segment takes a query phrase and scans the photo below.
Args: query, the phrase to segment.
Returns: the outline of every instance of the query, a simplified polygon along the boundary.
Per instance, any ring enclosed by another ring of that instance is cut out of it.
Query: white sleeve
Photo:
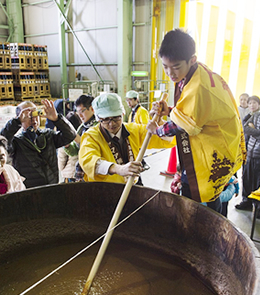
[[[110,166],[114,164],[113,162],[107,162],[109,161],[99,159],[96,164],[95,169],[95,174],[107,175],[109,174],[108,171],[110,167]]]

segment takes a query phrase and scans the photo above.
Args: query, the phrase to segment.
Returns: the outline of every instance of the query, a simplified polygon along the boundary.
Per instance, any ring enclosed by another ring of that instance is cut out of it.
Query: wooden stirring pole
[[[97,272],[110,240],[113,233],[114,229],[113,229],[117,223],[124,206],[126,202],[134,181],[134,176],[130,176],[126,184],[112,218],[98,253],[93,264],[82,293],[82,295],[87,295],[89,292],[94,278]],[[136,160],[141,162],[150,140],[152,134],[148,131],[145,138]],[[158,114],[153,116],[152,122],[157,122],[159,118]],[[169,94],[165,93],[162,96],[161,100],[166,100]]]

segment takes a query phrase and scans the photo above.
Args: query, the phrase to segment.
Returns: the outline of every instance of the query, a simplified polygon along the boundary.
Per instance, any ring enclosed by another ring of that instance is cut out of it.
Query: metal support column
[[[161,6],[161,1],[154,0],[153,2],[152,11],[152,24],[151,29],[152,27],[151,38],[151,42],[152,46],[151,51],[150,74],[150,81],[151,79],[150,86],[150,91],[149,100],[150,104],[149,109],[151,109],[154,98],[155,82],[157,79],[158,56],[158,49],[159,43],[158,45],[159,40],[158,35],[160,31],[160,16],[161,10],[160,12]]]
[[[165,34],[174,28],[180,27],[180,8],[182,3],[184,8],[185,6],[186,0],[179,0],[162,2],[158,0],[153,0],[152,23],[152,41],[151,62],[150,77],[151,81],[150,88],[150,102],[152,103],[154,99],[153,95],[153,91],[155,88],[155,81],[162,80],[169,80],[166,76],[162,69],[162,65],[159,58],[158,54],[161,43],[164,37],[161,32]],[[170,80],[170,85],[168,103],[173,106],[174,83]],[[183,18],[182,21],[183,24]]]
[[[63,18],[65,8],[64,4],[64,0],[60,0],[59,3],[60,8],[59,15],[59,21],[60,25],[59,25],[60,49],[60,64],[61,80],[61,84],[67,84],[68,80],[67,73],[66,52],[66,45],[65,26],[65,21],[64,16]],[[66,93],[66,98],[68,98],[68,93]]]
[[[60,47],[63,52],[61,52],[62,56],[61,67],[64,67],[64,61],[66,66],[66,54],[64,53],[66,44],[65,43],[65,21],[70,31],[78,42],[84,53],[87,57],[92,66],[92,67],[98,76],[101,82],[102,81],[103,81],[95,66],[91,60],[82,44],[77,36],[73,30],[65,14],[66,13],[66,9],[64,9],[64,0],[60,0],[60,4],[56,1],[58,0],[53,0],[54,2],[57,6],[60,12],[60,22],[61,24],[60,29],[61,43]],[[62,80],[63,78],[62,84],[66,84],[67,82],[67,73],[67,69],[63,68],[62,71]],[[67,2],[70,4],[71,2],[72,1]],[[64,82],[63,81],[65,81],[66,79],[66,82]],[[66,75],[65,73],[66,70]]]
[[[24,29],[23,19],[23,15],[22,10],[21,1],[13,0],[6,0],[6,6],[7,14],[9,29],[9,37],[7,41],[9,42],[13,42],[24,43],[24,32],[23,27]]]
[[[131,81],[132,59],[132,48],[133,44],[132,40],[133,38],[132,15],[132,0],[119,0],[118,3],[118,84],[118,94],[122,97],[123,103],[126,92],[131,88]]]

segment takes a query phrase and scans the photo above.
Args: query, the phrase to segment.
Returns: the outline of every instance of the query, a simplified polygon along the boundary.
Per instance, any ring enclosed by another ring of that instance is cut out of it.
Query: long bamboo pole
[[[114,230],[113,229],[117,223],[124,206],[126,202],[133,184],[134,180],[134,176],[130,176],[126,184],[112,218],[109,225],[102,243],[98,253],[93,264],[85,285],[83,290],[82,295],[86,295],[89,293],[92,283],[100,265],[102,260],[111,238]],[[152,134],[148,131],[138,155],[136,161],[142,161],[145,152],[149,143]],[[169,94],[165,93],[162,96],[161,100],[166,100]],[[158,121],[159,116],[155,114],[152,120],[154,122]]]

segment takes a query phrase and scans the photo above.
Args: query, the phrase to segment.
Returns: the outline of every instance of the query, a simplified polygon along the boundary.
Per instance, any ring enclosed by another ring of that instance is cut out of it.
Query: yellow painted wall
[[[209,68],[213,69],[214,59],[216,43],[216,38],[218,22],[219,12],[219,8],[215,6],[212,6],[211,9],[210,19],[210,23],[208,37],[208,44],[207,49],[206,62],[205,62]]]
[[[228,83],[229,79],[230,67],[231,61],[233,44],[234,32],[233,28],[235,23],[235,15],[234,13],[229,11],[227,14],[227,22],[226,26],[225,35],[224,52],[222,66],[221,75]]]
[[[260,40],[258,40],[258,54],[256,62],[256,69],[253,77],[254,83],[253,89],[251,91],[247,91],[246,86],[246,81],[248,73],[249,60],[253,26],[253,20],[254,6],[256,6],[256,0],[246,0],[246,9],[244,19],[240,19],[243,21],[243,33],[241,47],[237,50],[241,50],[239,64],[239,68],[237,74],[236,89],[231,89],[238,103],[239,95],[244,92],[248,92],[251,95],[256,95],[260,96],[260,72],[260,48],[259,46]],[[232,55],[236,49],[234,46],[234,37],[236,21],[236,5],[240,4],[231,0],[226,0],[228,9],[227,14],[224,38],[223,58],[222,62],[220,75],[229,83],[230,79],[230,71]],[[216,50],[216,41],[217,31],[219,24],[223,19],[219,14],[221,1],[212,1],[212,4],[210,12],[210,19],[205,62],[209,68],[213,69],[215,54],[219,54]],[[197,45],[198,51],[202,32],[202,23],[204,10],[205,0],[197,0],[196,7],[196,29],[195,40]],[[189,32],[188,22],[185,23],[185,27]],[[191,4],[190,3],[186,3],[187,7]]]
[[[260,97],[260,47],[258,42],[258,52],[256,66],[255,74],[254,79],[254,83],[252,95],[256,95]]]
[[[234,48],[237,11],[237,5],[239,5],[239,1],[230,0],[226,0],[224,7],[219,5],[223,5],[223,1],[211,0],[210,15],[208,27],[208,33],[205,54],[204,60],[208,67],[214,70],[214,60],[216,55],[223,56],[220,67],[220,74],[231,87],[231,83],[234,89],[231,89],[238,103],[240,93],[246,92],[250,95],[256,95],[260,96],[260,34],[256,44],[258,51],[257,59],[253,62],[256,66],[255,72],[252,77],[253,81],[253,87],[247,84],[247,78],[251,73],[248,72],[251,45],[253,28],[255,24],[254,15],[258,8],[260,18],[260,7],[257,0],[241,0],[245,4],[245,8],[242,12],[244,15],[241,20],[243,24],[241,43],[240,48]],[[196,4],[194,1],[181,0],[180,4],[179,21],[179,27],[189,32],[193,30],[197,51],[197,55],[199,55],[201,37],[203,30],[203,19],[206,8],[207,0],[196,0]],[[175,7],[174,5],[175,1],[166,0],[167,9],[164,15],[160,14],[160,18],[164,18],[166,32],[171,26]],[[225,24],[223,38],[223,46],[221,53],[216,52],[217,45],[217,33],[220,24]],[[232,66],[231,61],[236,50],[240,51],[239,63],[238,70],[234,71],[233,77],[230,76]],[[195,21],[195,26],[189,27],[189,18],[192,16]],[[220,10],[225,7],[226,13],[226,23]],[[158,0],[154,2],[159,6],[161,1]],[[154,28],[160,29],[158,23]],[[156,71],[155,69],[154,78],[156,79]],[[163,78],[168,79],[164,74]],[[156,66],[161,66],[160,62]],[[233,83],[229,82],[234,79]],[[159,49],[160,44],[157,45]]]
[[[249,60],[250,48],[252,33],[252,21],[245,19],[244,21],[243,38],[243,42],[242,40],[240,59],[239,70],[238,75],[236,92],[237,94],[244,93],[246,88],[246,80],[245,78],[247,74],[248,70]],[[252,94],[254,93],[250,93],[250,95]],[[260,96],[260,91],[259,94]]]

